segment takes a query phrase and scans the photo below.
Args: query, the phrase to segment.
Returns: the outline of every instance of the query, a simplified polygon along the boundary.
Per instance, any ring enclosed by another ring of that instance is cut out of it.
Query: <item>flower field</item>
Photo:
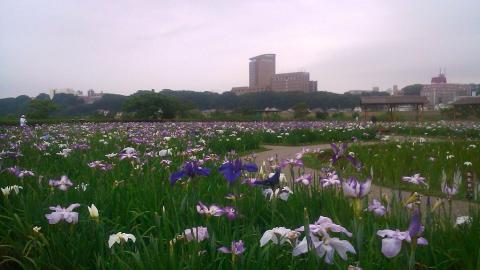
[[[468,172],[474,181],[479,172],[480,126],[474,123],[431,123],[423,124],[389,123],[379,125],[343,122],[266,122],[218,123],[112,123],[44,125],[26,128],[0,127],[0,263],[2,269],[480,269],[480,221],[476,203],[464,217],[458,217],[447,211],[452,201],[469,197]],[[289,145],[307,145],[316,143],[334,143],[331,150],[312,154],[308,149],[288,159],[258,160],[253,153],[266,144]],[[383,142],[384,133],[442,139],[434,142]],[[395,191],[376,197],[371,191],[378,185],[419,192],[400,199]],[[421,206],[420,194],[440,196],[444,199]],[[319,169],[312,175],[306,173],[305,166]],[[351,141],[373,143],[368,145],[356,144]]]

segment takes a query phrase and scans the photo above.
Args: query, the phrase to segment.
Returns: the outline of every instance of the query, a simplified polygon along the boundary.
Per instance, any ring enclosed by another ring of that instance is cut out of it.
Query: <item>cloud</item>
[[[305,70],[311,72],[311,79],[318,80],[319,89],[341,92],[351,89],[369,89],[373,86],[388,88],[394,84],[425,83],[436,73],[439,67],[446,67],[448,80],[458,82],[480,82],[478,64],[480,57],[477,51],[480,44],[480,17],[475,13],[480,7],[479,1],[460,0],[453,2],[432,0],[391,2],[367,0],[345,1],[184,1],[25,1],[6,0],[0,3],[0,97],[15,96],[21,93],[35,95],[48,89],[69,87],[84,90],[92,88],[109,92],[129,94],[139,89],[161,88],[225,91],[235,86],[248,84],[248,57],[264,53],[277,53],[277,72]]]

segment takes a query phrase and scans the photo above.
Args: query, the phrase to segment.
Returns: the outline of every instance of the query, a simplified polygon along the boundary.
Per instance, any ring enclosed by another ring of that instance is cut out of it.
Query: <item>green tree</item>
[[[293,107],[294,113],[294,117],[297,118],[303,118],[307,116],[309,112],[308,113],[308,108],[306,103],[304,102],[302,102],[297,104]]]
[[[51,113],[58,109],[58,105],[57,105],[50,100],[44,99],[35,99],[30,102],[27,115],[31,118],[36,119],[44,119],[49,117]]]
[[[176,114],[180,107],[179,103],[176,99],[151,91],[139,91],[132,95],[124,102],[123,107],[125,111],[130,112],[134,112],[138,118],[151,119],[161,118],[170,119],[174,118]]]
[[[412,84],[414,85],[409,85],[402,88],[401,91],[404,94],[402,95],[411,96],[420,96],[421,88],[422,90],[423,86],[422,84]]]

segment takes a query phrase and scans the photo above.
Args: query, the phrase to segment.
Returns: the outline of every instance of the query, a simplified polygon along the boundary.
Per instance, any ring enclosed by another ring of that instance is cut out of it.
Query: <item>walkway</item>
[[[263,145],[261,146],[268,150],[256,154],[256,163],[260,166],[265,161],[272,157],[276,158],[280,161],[285,159],[294,158],[297,153],[301,152],[305,148],[312,150],[318,149],[323,150],[331,149],[330,144],[316,144],[318,145],[296,146]],[[452,215],[455,217],[463,215],[468,215],[470,207],[476,207],[477,204],[466,201],[458,200],[454,200],[452,204]],[[391,198],[393,194],[398,197],[399,191],[391,188],[378,186],[372,183],[372,188],[369,197],[370,202],[374,198],[380,199],[382,193],[386,193]],[[401,141],[414,141],[420,138],[408,137],[395,137],[391,136],[390,140]],[[411,195],[411,191],[401,191],[401,195],[404,200]],[[362,145],[367,145],[376,144],[380,142],[358,142]],[[422,201],[422,206],[426,206],[428,196],[423,196]],[[430,196],[430,201],[433,206],[438,197]],[[313,173],[315,169],[305,168],[305,173]],[[287,168],[283,171],[287,177],[290,175],[290,171],[285,171]],[[448,205],[446,202],[445,205],[448,211]],[[427,139],[427,141],[434,141],[431,139]],[[373,178],[373,183],[376,181]]]

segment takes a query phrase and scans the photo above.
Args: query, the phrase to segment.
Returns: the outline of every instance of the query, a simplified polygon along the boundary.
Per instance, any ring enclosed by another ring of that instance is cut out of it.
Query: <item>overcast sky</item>
[[[115,93],[130,94],[139,89],[184,89],[221,92],[230,90],[232,86],[248,86],[248,58],[262,53],[275,53],[277,57],[277,72],[309,71],[312,80],[317,80],[319,90],[342,92],[353,89],[390,88],[396,83],[400,87],[414,83],[429,83],[431,77],[437,74],[440,68],[445,66],[448,82],[469,83],[480,83],[480,0],[404,0],[400,1],[380,0],[293,1],[229,0],[156,1],[44,0],[0,0],[0,97],[15,96],[22,94],[33,96],[52,88],[92,89]]]

